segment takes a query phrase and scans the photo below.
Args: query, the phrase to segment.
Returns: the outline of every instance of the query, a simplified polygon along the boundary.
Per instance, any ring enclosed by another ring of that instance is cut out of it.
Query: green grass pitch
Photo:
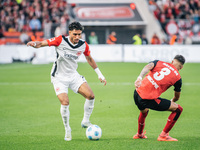
[[[183,86],[180,100],[178,102],[183,108],[183,112],[179,119],[170,133],[171,136],[178,139],[178,142],[158,142],[157,138],[165,125],[170,112],[158,112],[150,110],[146,122],[146,129],[148,139],[142,140],[133,140],[132,137],[137,131],[137,120],[139,112],[133,100],[134,82],[143,67],[146,63],[97,63],[100,69],[107,79],[107,85],[104,87],[99,81],[96,74],[87,63],[79,63],[78,72],[86,78],[95,95],[95,106],[91,118],[91,122],[98,125],[102,128],[102,138],[98,141],[91,141],[86,138],[85,131],[87,130],[81,128],[81,122],[83,115],[83,108],[85,100],[81,95],[76,94],[69,90],[70,108],[70,123],[72,130],[72,141],[68,142],[64,141],[64,129],[60,114],[60,103],[56,96],[52,85],[50,82],[50,71],[53,64],[43,65],[21,64],[12,64],[0,65],[0,150],[65,150],[119,150],[128,150],[137,149],[141,150],[145,149],[152,150],[165,150],[169,149],[174,150],[200,150],[200,114],[199,110],[200,104],[200,80],[199,76],[200,72],[200,63],[186,63],[184,67],[180,72],[183,79]],[[170,99],[173,97],[173,87],[161,96]]]

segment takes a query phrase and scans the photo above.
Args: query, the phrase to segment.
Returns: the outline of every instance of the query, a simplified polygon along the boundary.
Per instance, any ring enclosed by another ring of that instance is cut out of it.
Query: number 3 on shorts
[[[162,68],[160,72],[158,72],[154,73],[153,77],[158,81],[162,80],[165,76],[170,74],[171,71],[167,68]]]

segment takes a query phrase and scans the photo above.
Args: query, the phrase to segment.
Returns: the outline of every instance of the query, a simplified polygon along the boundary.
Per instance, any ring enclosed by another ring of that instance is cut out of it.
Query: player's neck
[[[74,43],[71,39],[70,36],[68,39],[69,39],[70,44],[75,45],[79,44],[78,43]]]

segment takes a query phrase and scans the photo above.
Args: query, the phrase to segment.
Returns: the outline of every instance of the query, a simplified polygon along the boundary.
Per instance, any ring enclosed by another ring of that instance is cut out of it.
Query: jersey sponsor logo
[[[152,79],[152,77],[148,75],[147,78],[153,86],[157,89],[159,87],[156,82]]]
[[[71,54],[67,54],[65,51],[64,53],[64,57],[76,60],[77,58],[78,60],[78,56],[73,55]]]

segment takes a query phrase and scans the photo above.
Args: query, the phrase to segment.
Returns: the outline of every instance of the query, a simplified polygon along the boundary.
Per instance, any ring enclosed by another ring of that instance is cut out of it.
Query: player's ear
[[[180,71],[183,67],[183,64],[179,62],[178,67]]]
[[[180,70],[184,67],[183,66],[182,64]]]

